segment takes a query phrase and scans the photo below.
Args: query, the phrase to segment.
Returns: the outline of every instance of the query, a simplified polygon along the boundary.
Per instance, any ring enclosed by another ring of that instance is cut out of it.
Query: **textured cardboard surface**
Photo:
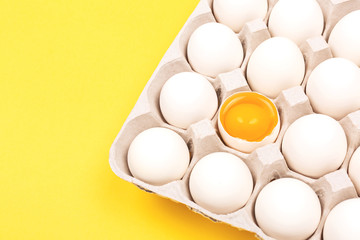
[[[307,40],[300,47],[306,61],[306,71],[304,80],[301,86],[284,90],[274,101],[279,111],[281,124],[280,132],[276,142],[257,149],[249,155],[230,148],[225,145],[221,139],[217,127],[217,112],[212,120],[203,120],[192,125],[186,130],[180,129],[166,123],[161,115],[159,104],[159,96],[162,86],[170,77],[179,72],[192,71],[186,57],[186,46],[191,33],[199,26],[205,23],[215,21],[212,11],[212,0],[201,0],[197,7],[184,26],[168,50],[156,69],[111,147],[110,154],[110,165],[115,174],[127,181],[134,183],[142,189],[185,204],[194,211],[202,214],[216,221],[222,221],[235,227],[254,232],[262,239],[273,239],[265,234],[257,225],[254,214],[254,207],[257,195],[266,184],[275,179],[283,177],[291,177],[299,179],[310,185],[318,195],[322,206],[322,217],[318,228],[310,239],[321,239],[323,224],[330,210],[338,203],[346,199],[357,197],[355,189],[347,174],[347,170],[350,158],[355,149],[360,145],[360,110],[350,114],[340,121],[347,135],[348,145],[348,151],[344,162],[339,170],[328,174],[318,179],[312,179],[292,171],[287,166],[283,156],[280,151],[282,138],[288,126],[297,119],[302,116],[313,113],[309,100],[304,92],[305,85],[312,70],[321,62],[332,57],[331,51],[326,42],[330,32],[339,19],[352,10],[360,9],[360,1],[328,0],[318,0],[324,14],[325,22],[325,29],[322,37],[315,37]],[[212,213],[196,204],[192,199],[188,187],[189,175],[196,162],[206,155],[218,151],[228,152],[238,156],[247,164],[253,176],[254,184],[254,190],[247,204],[241,209],[230,214],[220,215]],[[171,129],[181,135],[187,143],[191,154],[191,161],[183,179],[160,186],[153,186],[132,177],[127,166],[127,151],[133,139],[141,132],[149,128],[161,126]],[[241,67],[230,72],[221,74],[215,78],[208,78],[213,85],[218,95],[220,105],[227,97],[236,92],[250,90],[244,75],[249,58],[256,47],[265,40],[271,37],[264,21],[259,19],[247,23],[238,35],[244,47],[245,56]],[[276,1],[272,0],[269,4],[269,11],[265,20],[266,21]]]

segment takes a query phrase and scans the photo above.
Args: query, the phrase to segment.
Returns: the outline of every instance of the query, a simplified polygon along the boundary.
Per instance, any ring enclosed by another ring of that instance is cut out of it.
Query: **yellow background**
[[[108,155],[111,144],[134,105],[140,93],[163,55],[199,1],[192,0],[154,0],[150,1],[132,0],[123,1],[38,0],[0,0],[0,239],[176,239],[255,239],[251,233],[243,232],[224,224],[213,222],[188,210],[185,206],[143,191],[115,176],[109,168]]]

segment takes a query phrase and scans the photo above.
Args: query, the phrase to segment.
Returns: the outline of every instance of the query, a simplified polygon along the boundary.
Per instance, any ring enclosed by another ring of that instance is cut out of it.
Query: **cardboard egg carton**
[[[360,111],[353,112],[340,121],[347,135],[348,145],[348,151],[344,162],[339,170],[328,174],[318,179],[312,179],[292,171],[288,167],[281,152],[281,143],[285,132],[289,125],[301,116],[313,113],[309,100],[304,91],[307,80],[312,70],[321,62],[332,57],[331,52],[325,40],[338,20],[352,10],[360,9],[360,1],[350,0],[318,0],[323,11],[326,22],[323,36],[309,39],[301,45],[306,64],[306,71],[304,81],[301,86],[285,90],[274,100],[279,112],[281,124],[280,132],[276,142],[257,149],[250,154],[243,153],[228,147],[222,141],[217,128],[218,111],[211,120],[203,120],[192,125],[185,130],[167,124],[161,114],[159,103],[159,97],[161,89],[165,82],[176,73],[193,71],[187,60],[186,53],[187,43],[193,31],[202,24],[215,21],[212,11],[212,0],[201,0],[197,7],[190,17],[168,50],[145,87],[136,104],[116,138],[110,150],[110,165],[114,173],[121,178],[136,185],[142,189],[184,204],[194,211],[208,217],[213,220],[227,223],[235,227],[253,232],[262,239],[273,239],[265,234],[258,226],[254,214],[254,207],[257,196],[263,187],[274,179],[289,177],[299,179],[310,185],[318,195],[322,206],[322,215],[320,223],[317,229],[310,239],[318,240],[322,239],[322,230],[326,217],[331,209],[338,203],[347,199],[357,197],[356,191],[347,174],[347,170],[350,158],[355,149],[360,145]],[[248,166],[252,174],[254,182],[254,190],[248,202],[241,210],[228,214],[215,214],[196,204],[191,197],[188,185],[191,170],[200,159],[208,154],[219,151],[231,153],[241,158]],[[131,176],[127,163],[127,152],[132,141],[140,132],[153,127],[164,127],[173,130],[183,137],[189,148],[191,155],[191,162],[183,178],[161,186],[153,186]],[[250,55],[260,43],[271,37],[264,21],[259,19],[246,24],[238,35],[244,47],[245,57],[241,67],[230,72],[221,74],[215,78],[208,78],[216,90],[219,100],[219,106],[227,97],[236,92],[250,90],[245,77],[246,68]],[[269,0],[269,11],[265,19],[267,20],[276,0]]]

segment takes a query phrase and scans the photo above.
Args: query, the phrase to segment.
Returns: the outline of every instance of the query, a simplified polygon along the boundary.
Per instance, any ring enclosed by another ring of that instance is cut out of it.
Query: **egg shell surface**
[[[279,240],[297,240],[306,239],[312,235],[316,229],[319,223],[321,215],[321,206],[318,197],[311,187],[299,180],[291,178],[282,178],[273,181],[268,184],[262,189],[257,198],[255,205],[255,212],[256,220],[261,229],[268,235]]]
[[[218,106],[218,99],[215,90],[211,84],[206,78],[199,74],[191,72],[182,72],[171,77],[163,86],[160,95],[160,108],[163,116],[168,123],[174,126],[185,129],[195,122],[205,119],[211,119],[217,110]]]
[[[216,152],[205,156],[197,162],[190,175],[189,186],[191,195],[196,203],[208,210],[214,213],[221,214],[225,214],[233,212],[244,206],[248,200],[253,190],[253,181],[251,173],[246,164],[238,157],[232,154],[224,152]]]
[[[279,95],[281,91],[301,84],[303,80],[305,72],[305,64],[303,56],[297,45],[289,39],[281,37],[275,37],[264,41],[258,46],[250,57],[246,72],[249,85],[252,90],[263,94],[271,98],[275,98]]]
[[[130,171],[134,177],[150,184],[157,185],[162,185],[172,181],[181,179],[185,173],[189,164],[190,158],[190,154],[187,145],[181,136],[175,132],[169,129],[157,127],[146,130],[137,135],[130,145],[128,152],[128,165]]]
[[[347,150],[347,139],[344,131],[341,125],[334,119],[328,116],[321,114],[311,114],[302,117],[293,122],[286,131],[282,143],[282,152],[290,169],[306,176],[313,178],[318,178],[339,168],[343,162],[345,158]]]
[[[212,77],[216,77],[218,74],[228,72],[240,67],[244,56],[242,44],[236,34],[227,26],[219,23],[206,23],[197,28],[192,34],[189,40],[187,48],[187,57],[192,68],[197,72],[206,76]]]
[[[341,119],[350,113],[360,109],[360,69],[352,62],[343,58],[330,58],[319,64],[312,72],[309,77],[306,87],[306,93],[315,112],[329,115],[337,120]]]
[[[359,226],[360,220],[360,198],[355,198],[353,199],[349,199],[342,202],[335,206],[330,212],[326,219],[323,231],[323,239],[326,240],[360,240],[360,230]]]
[[[351,12],[344,17],[336,24],[331,33],[329,37],[329,41],[328,42],[331,48],[332,52],[335,57],[340,57],[348,59],[352,61],[360,67],[360,10]]]
[[[319,5],[316,0],[279,0],[275,5],[270,15],[268,24],[270,32],[272,36],[276,36],[285,37],[290,39],[300,46],[305,40],[312,37],[321,36],[324,26],[324,19],[322,11]]]
[[[213,5],[213,9],[215,17],[218,22],[226,25],[231,28],[235,32],[240,32],[243,27],[246,23],[256,19],[263,19],[266,15],[268,7],[268,3],[267,0],[214,0]]]

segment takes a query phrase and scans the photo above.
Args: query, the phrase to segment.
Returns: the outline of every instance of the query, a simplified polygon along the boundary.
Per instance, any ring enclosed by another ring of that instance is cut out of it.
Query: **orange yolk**
[[[230,135],[244,140],[256,142],[263,140],[266,136],[270,135],[273,130],[276,126],[278,122],[278,113],[276,108],[272,101],[263,95],[253,92],[240,92],[229,97],[223,104],[220,110],[220,120],[225,131]]]

